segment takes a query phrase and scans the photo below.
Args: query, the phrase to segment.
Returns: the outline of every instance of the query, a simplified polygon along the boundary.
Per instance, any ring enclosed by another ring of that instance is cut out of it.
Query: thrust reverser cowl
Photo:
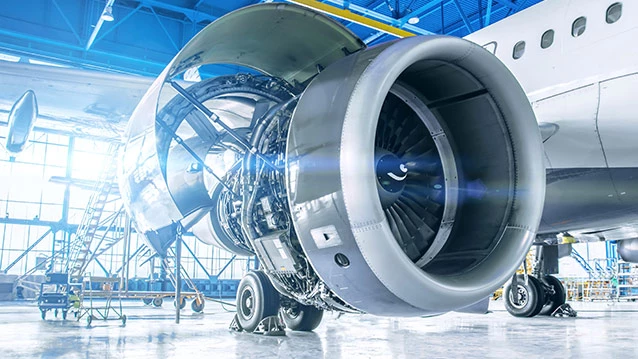
[[[187,69],[206,64],[233,64],[255,69],[265,74],[283,79],[294,86],[306,82],[321,69],[329,66],[334,62],[365,47],[364,43],[346,28],[325,16],[295,5],[270,3],[247,7],[226,15],[212,23],[195,36],[179,53],[156,80],[137,107],[130,119],[125,137],[122,166],[120,172],[120,188],[130,214],[135,218],[139,231],[146,232],[156,230],[177,221],[211,204],[201,197],[179,207],[180,198],[174,198],[174,192],[180,192],[183,188],[171,188],[167,186],[166,160],[170,139],[156,134],[161,131],[156,124],[156,116],[176,94],[165,82]],[[200,185],[196,192],[202,192],[203,179],[194,179]]]

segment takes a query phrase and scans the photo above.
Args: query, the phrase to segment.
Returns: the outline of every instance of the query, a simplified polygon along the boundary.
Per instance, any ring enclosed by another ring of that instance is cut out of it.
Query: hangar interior
[[[503,309],[502,289],[493,294],[489,315],[450,313],[441,317],[387,318],[356,314],[328,314],[314,333],[291,332],[285,337],[261,338],[254,334],[229,332],[240,280],[261,262],[253,256],[241,256],[201,241],[188,231],[178,234],[181,247],[169,248],[167,258],[158,258],[126,212],[115,174],[127,123],[144,92],[184,46],[207,25],[235,10],[269,1],[243,0],[27,0],[0,2],[0,110],[0,140],[4,143],[11,137],[9,118],[15,103],[26,90],[34,89],[40,112],[21,152],[0,151],[0,324],[6,334],[0,342],[8,357],[78,357],[82,356],[171,357],[208,353],[231,357],[277,356],[286,357],[416,356],[449,357],[465,353],[488,357],[524,354],[550,357],[637,354],[636,349],[628,347],[636,334],[634,301],[638,298],[638,266],[620,259],[614,241],[574,243],[564,233],[558,240],[571,251],[558,260],[567,301],[584,317],[592,319],[589,323],[570,318],[513,318]],[[370,47],[396,40],[406,34],[464,37],[542,2],[538,0],[293,0],[283,1],[315,9],[341,24]],[[95,298],[83,295],[79,315],[70,318],[71,272],[65,280],[64,306],[42,310],[39,299],[45,289],[60,292],[59,284],[49,275],[70,262],[74,272],[94,279],[74,284],[95,292]],[[255,70],[224,63],[184,74],[182,80],[187,82]],[[536,253],[533,246],[519,272],[532,272]],[[105,80],[96,72],[122,76],[120,82],[135,78],[135,86]],[[118,324],[99,323],[101,307],[114,314]],[[190,308],[175,311],[175,295],[187,298]],[[91,103],[96,96],[109,96],[107,103]],[[557,350],[538,349],[539,339]],[[94,90],[102,86],[110,91]]]

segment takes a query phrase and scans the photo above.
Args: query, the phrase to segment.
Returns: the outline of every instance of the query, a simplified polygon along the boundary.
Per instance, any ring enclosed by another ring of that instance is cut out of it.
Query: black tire
[[[203,298],[200,299],[200,303],[198,303],[198,299],[197,298],[193,300],[191,304],[191,308],[193,312],[198,313],[202,312],[205,306],[205,302]]]
[[[547,294],[547,299],[546,303],[543,307],[539,313],[539,315],[550,315],[561,305],[565,304],[566,300],[566,292],[564,287],[561,281],[557,278],[550,275],[546,275],[542,280],[545,284],[554,288],[554,294]]]
[[[143,301],[144,305],[149,306],[152,304],[153,300],[152,298],[142,298],[142,303]]]
[[[186,305],[186,299],[185,297],[181,297],[180,308],[180,309],[184,309]],[[177,302],[176,298],[173,302],[174,306],[175,308],[177,304]]]
[[[46,310],[41,310],[41,316],[42,320],[46,320]]]
[[[67,313],[69,313],[65,310],[63,310],[62,313],[62,319],[65,320],[67,319]]]
[[[524,276],[519,274],[517,278],[518,284],[519,305],[514,305],[513,300],[512,293],[510,293],[511,281],[505,286],[503,294],[506,310],[512,315],[518,317],[532,317],[538,314],[545,303],[545,292],[539,280],[532,276],[528,276],[528,280],[526,284]]]
[[[294,331],[311,331],[317,328],[321,322],[324,311],[313,306],[309,306],[300,304],[296,304],[294,307],[288,308],[281,308],[282,317],[286,325],[286,327]]]
[[[237,293],[237,316],[239,323],[243,329],[249,332],[253,332],[256,328],[261,320],[269,316],[277,315],[280,305],[279,294],[274,288],[264,272],[258,271],[250,271],[240,282]]]
[[[163,298],[159,297],[156,297],[152,299],[152,305],[155,307],[161,307],[163,303]]]

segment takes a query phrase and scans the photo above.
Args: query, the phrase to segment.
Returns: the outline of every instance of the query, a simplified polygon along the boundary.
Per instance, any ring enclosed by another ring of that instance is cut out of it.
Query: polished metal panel
[[[626,225],[636,222],[636,214],[638,210],[638,168],[566,168],[564,169],[548,169],[546,177],[547,188],[541,224],[539,229],[539,233],[551,234],[566,231],[585,230],[589,232],[596,230],[608,230],[612,228],[617,228],[619,224]],[[618,233],[607,239],[612,240],[631,238],[624,233]]]
[[[297,5],[276,3],[268,3],[243,8],[226,15],[212,23],[194,37],[176,57],[169,66],[169,75],[174,75],[194,66],[211,63],[225,63],[241,65],[252,68],[274,77],[279,77],[291,83],[303,83],[316,74],[320,69],[328,67],[334,62],[365,47],[364,43],[346,28],[340,24],[321,14]]]

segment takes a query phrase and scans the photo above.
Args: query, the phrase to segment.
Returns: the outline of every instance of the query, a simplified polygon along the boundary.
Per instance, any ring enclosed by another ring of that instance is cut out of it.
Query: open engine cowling
[[[134,114],[130,124],[121,180],[123,197],[141,232],[155,231],[178,221],[202,240],[242,255],[256,254],[276,289],[287,298],[326,309],[361,311],[379,315],[423,315],[463,309],[487,297],[513,274],[529,249],[541,218],[545,180],[540,137],[530,103],[514,77],[498,59],[477,45],[458,38],[438,36],[403,39],[368,48],[348,30],[324,16],[291,4],[263,4],[233,12],[207,27],[188,44],[153,85]],[[165,82],[188,68],[208,63],[232,63],[257,69],[264,75],[211,78],[184,90],[223,121],[234,119],[233,130],[253,147],[244,151],[226,130],[211,126],[197,108],[164,88]],[[211,179],[202,168],[202,158],[229,148],[237,153],[238,162],[219,181]]]

